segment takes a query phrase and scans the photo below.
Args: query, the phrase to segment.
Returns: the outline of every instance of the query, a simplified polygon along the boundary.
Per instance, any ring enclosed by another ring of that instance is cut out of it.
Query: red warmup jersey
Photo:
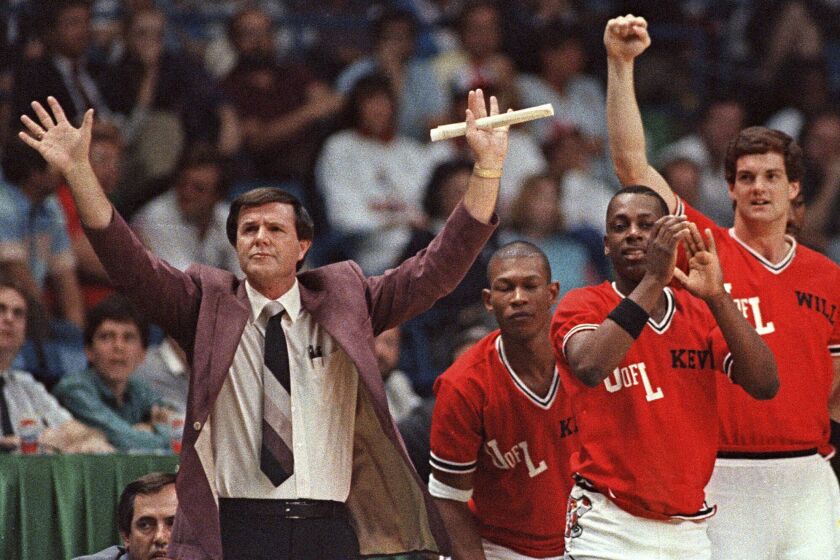
[[[682,290],[665,289],[667,312],[659,323],[650,320],[614,372],[596,387],[589,388],[575,377],[566,359],[566,343],[579,332],[597,329],[623,298],[613,283],[606,282],[601,285],[572,290],[559,303],[552,320],[551,336],[563,385],[569,394],[579,428],[579,451],[572,454],[570,468],[585,478],[599,491],[631,514],[652,519],[701,518],[713,514],[704,504],[704,488],[712,473],[718,444],[717,421],[715,402],[715,377],[728,378],[721,371],[731,371],[731,359],[721,333],[705,303]]]
[[[431,465],[440,471],[458,474],[473,473],[474,492],[470,505],[478,519],[481,537],[531,557],[561,556],[564,550],[564,528],[568,495],[573,482],[568,469],[569,454],[576,442],[577,428],[556,371],[548,393],[543,396],[536,395],[520,380],[505,358],[501,336],[497,330],[480,341],[454,363],[435,383],[436,400],[431,431]]]
[[[762,401],[751,399],[740,387],[724,382],[718,384],[718,402],[720,421],[721,450],[731,452],[767,452],[800,450],[816,448],[825,456],[833,451],[828,443],[830,428],[827,406],[833,374],[832,356],[840,358],[840,268],[828,259],[788,238],[792,246],[786,257],[774,265],[738,240],[733,229],[719,227],[701,213],[679,201],[677,213],[683,213],[701,229],[710,228],[714,235],[727,289],[735,302],[772,351],[776,359],[780,381],[780,390],[772,400]],[[685,269],[685,256],[682,252],[679,266]]]

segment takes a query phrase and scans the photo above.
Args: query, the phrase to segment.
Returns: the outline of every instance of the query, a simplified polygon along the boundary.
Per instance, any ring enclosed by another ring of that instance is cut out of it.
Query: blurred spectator
[[[141,208],[131,221],[132,227],[147,247],[158,256],[179,270],[185,270],[193,263],[209,265],[241,274],[235,249],[227,239],[225,226],[229,207],[223,202],[225,191],[222,162],[213,149],[206,146],[196,146],[184,156],[175,174],[173,187]]]
[[[401,335],[399,326],[380,333],[374,340],[374,351],[380,371],[384,381],[385,390],[390,412],[396,422],[401,420],[415,407],[421,403],[421,398],[415,393],[410,380],[406,374],[397,368],[400,356],[400,339]]]
[[[164,49],[165,14],[155,7],[130,11],[125,23],[126,50],[122,57],[109,68],[102,86],[103,92],[113,111],[125,119],[122,129],[127,145],[126,180],[115,195],[119,207],[132,210],[154,194],[146,191],[150,180],[167,175],[174,167],[183,146],[198,142],[214,144],[223,156],[233,155],[240,146],[239,125],[234,108],[222,98],[220,89],[200,67],[183,57]]]
[[[395,0],[394,4],[397,9],[405,9],[413,15],[418,26],[417,51],[418,56],[425,58],[456,48],[458,44],[457,38],[451,29],[465,2],[464,0]]]
[[[73,375],[66,375],[54,388],[53,393],[72,414],[86,424],[102,431],[114,447],[121,451],[161,452],[170,448],[170,429],[167,411],[160,406],[160,398],[141,380],[134,375],[135,369],[142,363],[148,343],[148,326],[123,296],[114,295],[102,301],[87,314],[85,332],[85,350],[89,363],[88,369]]]
[[[699,167],[701,175],[700,184],[700,194],[696,208],[718,224],[732,224],[733,214],[728,186],[724,178],[723,169],[724,156],[729,143],[744,126],[745,113],[741,104],[733,99],[717,99],[709,102],[700,113],[700,122],[697,132],[688,135],[665,147],[659,155],[660,166],[664,166],[674,159],[689,159]]]
[[[60,177],[40,156],[16,139],[7,144],[1,161],[6,182],[0,185],[0,270],[19,283],[35,306],[34,321],[38,322],[35,328],[39,337],[46,337],[46,282],[49,277],[54,297],[63,317],[78,328],[83,326],[84,310],[80,288],[76,276],[75,261],[66,229],[65,216],[54,193],[60,182]]]
[[[15,78],[12,119],[16,124],[18,116],[25,113],[34,116],[29,104],[34,100],[44,101],[50,95],[56,98],[64,109],[69,120],[79,122],[86,108],[95,107],[99,118],[107,118],[110,114],[109,107],[101,91],[100,76],[102,69],[93,67],[88,63],[87,54],[91,36],[90,21],[90,2],[86,0],[35,0],[34,10],[40,19],[40,34],[47,48],[44,55],[33,60],[24,59],[18,62]]]
[[[505,161],[504,172],[502,176],[497,212],[503,220],[508,215],[511,202],[517,193],[522,181],[528,176],[545,171],[547,164],[539,145],[526,131],[522,126],[512,126],[509,132],[508,141],[508,156]],[[448,121],[453,122],[464,122],[468,90],[482,87],[486,99],[495,94],[498,100],[501,113],[517,105],[516,90],[507,82],[497,83],[479,82],[474,84],[452,85],[450,92],[450,103],[451,111]],[[471,154],[464,136],[433,143],[429,148],[432,159],[437,163],[458,158],[470,158]]]
[[[278,181],[303,181],[309,177],[321,136],[323,121],[336,114],[341,108],[342,98],[331,90],[326,83],[316,78],[306,66],[290,61],[277,62],[271,43],[260,29],[271,29],[271,21],[266,12],[254,7],[249,7],[233,16],[231,27],[238,58],[237,64],[223,82],[223,90],[233,105],[241,122],[245,151],[250,169],[245,171],[256,178]]]
[[[242,57],[253,57],[274,59],[277,53],[275,46],[276,33],[269,13],[254,3],[248,3],[243,7],[239,8],[227,22],[225,36],[219,40],[214,41],[209,45],[205,54],[205,66],[211,75],[221,80],[225,78],[237,64]]]
[[[537,55],[540,63],[539,75],[523,74],[517,80],[520,99],[524,107],[552,103],[555,113],[553,118],[536,120],[530,124],[530,128],[541,142],[550,140],[557,126],[577,129],[591,146],[592,155],[602,156],[607,141],[606,130],[605,96],[603,87],[597,79],[584,73],[588,61],[581,32],[574,27],[553,23],[541,32]]]
[[[804,60],[798,59],[789,61],[783,72],[785,79],[776,82],[776,86],[779,90],[778,98],[782,108],[776,112],[767,120],[766,127],[780,130],[795,138],[800,138],[807,121],[811,120],[830,104],[832,96],[830,89],[828,72],[826,60],[821,57],[816,59]],[[788,86],[792,83],[798,84],[795,89]]]
[[[145,381],[152,390],[161,396],[162,405],[182,415],[185,413],[189,381],[189,367],[185,353],[172,338],[167,336],[160,344],[148,348],[143,362],[134,373],[136,377]]]
[[[373,24],[374,53],[352,64],[339,75],[335,85],[340,93],[346,94],[361,77],[379,72],[389,78],[399,98],[399,112],[397,118],[397,133],[427,142],[430,129],[445,122],[448,100],[430,62],[415,56],[416,24],[410,12],[394,10],[382,13]]]
[[[49,450],[56,450],[63,453],[97,453],[114,451],[102,434],[74,420],[69,412],[61,406],[31,374],[12,368],[12,362],[24,344],[28,311],[27,300],[21,288],[12,281],[0,280],[0,422],[2,429],[0,436],[0,452],[19,448],[19,428],[23,419],[33,419],[40,429],[39,443]]]
[[[69,188],[63,183],[56,192],[66,218],[67,230],[77,264],[77,273],[81,287],[85,308],[88,309],[113,292],[109,279],[85,234]],[[121,176],[123,157],[123,146],[122,137],[116,126],[107,121],[95,120],[92,133],[90,151],[91,166],[104,192],[109,195],[114,192]]]
[[[330,136],[326,141],[316,166],[316,176],[332,226],[350,244],[348,252],[367,274],[379,274],[392,265],[410,236],[410,226],[421,222],[420,202],[423,186],[430,172],[430,160],[424,146],[412,139],[395,134],[394,127],[398,105],[388,79],[378,74],[360,79],[350,94],[345,109],[345,122],[348,127]]]
[[[800,236],[803,243],[817,250],[826,252],[828,256],[837,261],[840,254],[836,253],[840,240],[840,113],[836,111],[824,111],[813,118],[805,127],[802,143],[805,165],[801,188],[804,199],[808,206],[808,218],[805,222]]]
[[[155,472],[143,476],[127,485],[121,494],[117,510],[118,529],[123,542],[123,546],[114,546],[92,555],[79,557],[73,560],[151,560],[157,558],[167,558],[167,550],[178,505],[178,500],[175,487],[176,474]]]
[[[676,194],[692,207],[696,207],[698,203],[700,192],[700,168],[693,160],[686,158],[676,158],[669,161],[662,169],[662,176]]]
[[[487,286],[486,269],[488,259],[497,246],[495,235],[489,241],[458,286],[451,293],[437,301],[432,308],[402,325],[403,341],[401,356],[401,367],[411,377],[414,386],[421,395],[429,395],[435,378],[450,364],[451,340],[468,325],[472,325],[483,320],[486,316],[481,298],[481,290]],[[472,162],[456,159],[439,164],[434,170],[425,190],[422,209],[427,217],[426,223],[412,228],[410,239],[395,262],[401,262],[427,247],[466,192],[472,171]]]
[[[535,245],[544,252],[549,262],[553,276],[552,281],[558,281],[560,285],[559,297],[572,289],[598,283],[603,280],[598,274],[598,268],[593,262],[587,246],[567,231],[560,208],[560,189],[558,183],[550,175],[533,175],[524,181],[517,197],[513,203],[507,229],[501,233],[500,242],[503,244],[519,240],[527,241]],[[590,236],[598,236],[597,232],[592,232]]]
[[[495,84],[501,88],[509,86],[515,75],[512,61],[501,51],[502,35],[500,12],[496,3],[489,0],[479,0],[465,5],[457,20],[457,27],[459,42],[458,48],[443,52],[434,58],[433,62],[439,83],[446,87],[454,85],[462,90],[469,90],[477,84]],[[463,120],[462,112],[459,120]]]
[[[799,239],[802,230],[805,223],[806,211],[806,206],[803,194],[801,190],[791,202],[786,227],[786,234],[789,235],[795,239]]]
[[[577,128],[555,127],[552,138],[543,146],[548,162],[548,172],[560,185],[560,208],[567,228],[588,227],[603,234],[607,206],[615,190],[596,176],[592,169],[592,147]],[[603,245],[599,235],[597,242],[600,252]]]

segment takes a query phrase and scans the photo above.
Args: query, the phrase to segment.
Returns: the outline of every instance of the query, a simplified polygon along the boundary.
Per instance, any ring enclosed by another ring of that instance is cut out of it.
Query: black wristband
[[[623,298],[621,302],[606,316],[613,321],[630,335],[634,339],[638,338],[649,318],[649,314],[640,306],[634,301],[628,298]]]

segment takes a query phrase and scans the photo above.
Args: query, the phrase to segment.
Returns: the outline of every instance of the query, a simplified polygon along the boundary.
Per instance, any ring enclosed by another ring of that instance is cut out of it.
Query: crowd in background
[[[25,291],[29,311],[27,341],[13,364],[50,388],[68,376],[89,370],[91,337],[84,337],[85,315],[103,301],[112,306],[108,278],[90,247],[63,179],[16,138],[21,114],[32,114],[29,102],[54,96],[76,121],[89,106],[97,112],[91,147],[92,164],[105,192],[150,249],[181,270],[196,261],[241,273],[225,229],[228,201],[255,186],[280,186],[299,196],[316,219],[316,240],[307,262],[314,266],[350,257],[369,274],[378,274],[427,246],[465,191],[472,166],[463,138],[431,144],[428,132],[435,125],[463,120],[465,92],[479,87],[498,98],[502,109],[552,103],[555,117],[512,128],[499,205],[501,228],[456,291],[382,341],[380,365],[397,417],[428,416],[431,385],[461,347],[494,327],[481,299],[488,256],[501,244],[514,239],[530,240],[546,253],[562,292],[610,278],[601,243],[606,205],[618,186],[607,154],[603,47],[600,35],[608,16],[629,11],[648,18],[656,46],[641,61],[637,87],[652,159],[680,197],[723,224],[732,223],[732,209],[722,171],[726,142],[747,124],[766,124],[799,139],[807,162],[801,190],[808,217],[793,216],[790,231],[803,243],[840,262],[840,5],[832,0],[721,1],[429,0],[220,1],[164,0],[12,0],[0,6],[0,152],[0,272]],[[143,366],[148,382],[171,395],[162,403],[151,398],[139,421],[154,424],[152,405],[184,410],[164,385],[173,381],[185,392],[185,358],[176,345],[153,330]],[[155,448],[166,449],[170,432],[164,429]]]

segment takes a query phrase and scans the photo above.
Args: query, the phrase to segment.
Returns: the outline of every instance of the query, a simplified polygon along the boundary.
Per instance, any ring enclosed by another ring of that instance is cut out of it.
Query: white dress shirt
[[[231,367],[210,415],[216,486],[220,497],[276,499],[314,499],[344,502],[349,494],[353,460],[353,438],[358,386],[358,372],[350,359],[329,334],[301,307],[299,287],[296,280],[294,286],[277,300],[285,310],[282,323],[289,351],[291,390],[290,410],[285,411],[292,418],[294,465],[294,474],[277,488],[260,469],[261,425],[263,410],[263,358],[266,317],[260,315],[269,300],[245,282],[252,313],[245,327]],[[320,349],[320,357],[310,358],[309,348]]]

